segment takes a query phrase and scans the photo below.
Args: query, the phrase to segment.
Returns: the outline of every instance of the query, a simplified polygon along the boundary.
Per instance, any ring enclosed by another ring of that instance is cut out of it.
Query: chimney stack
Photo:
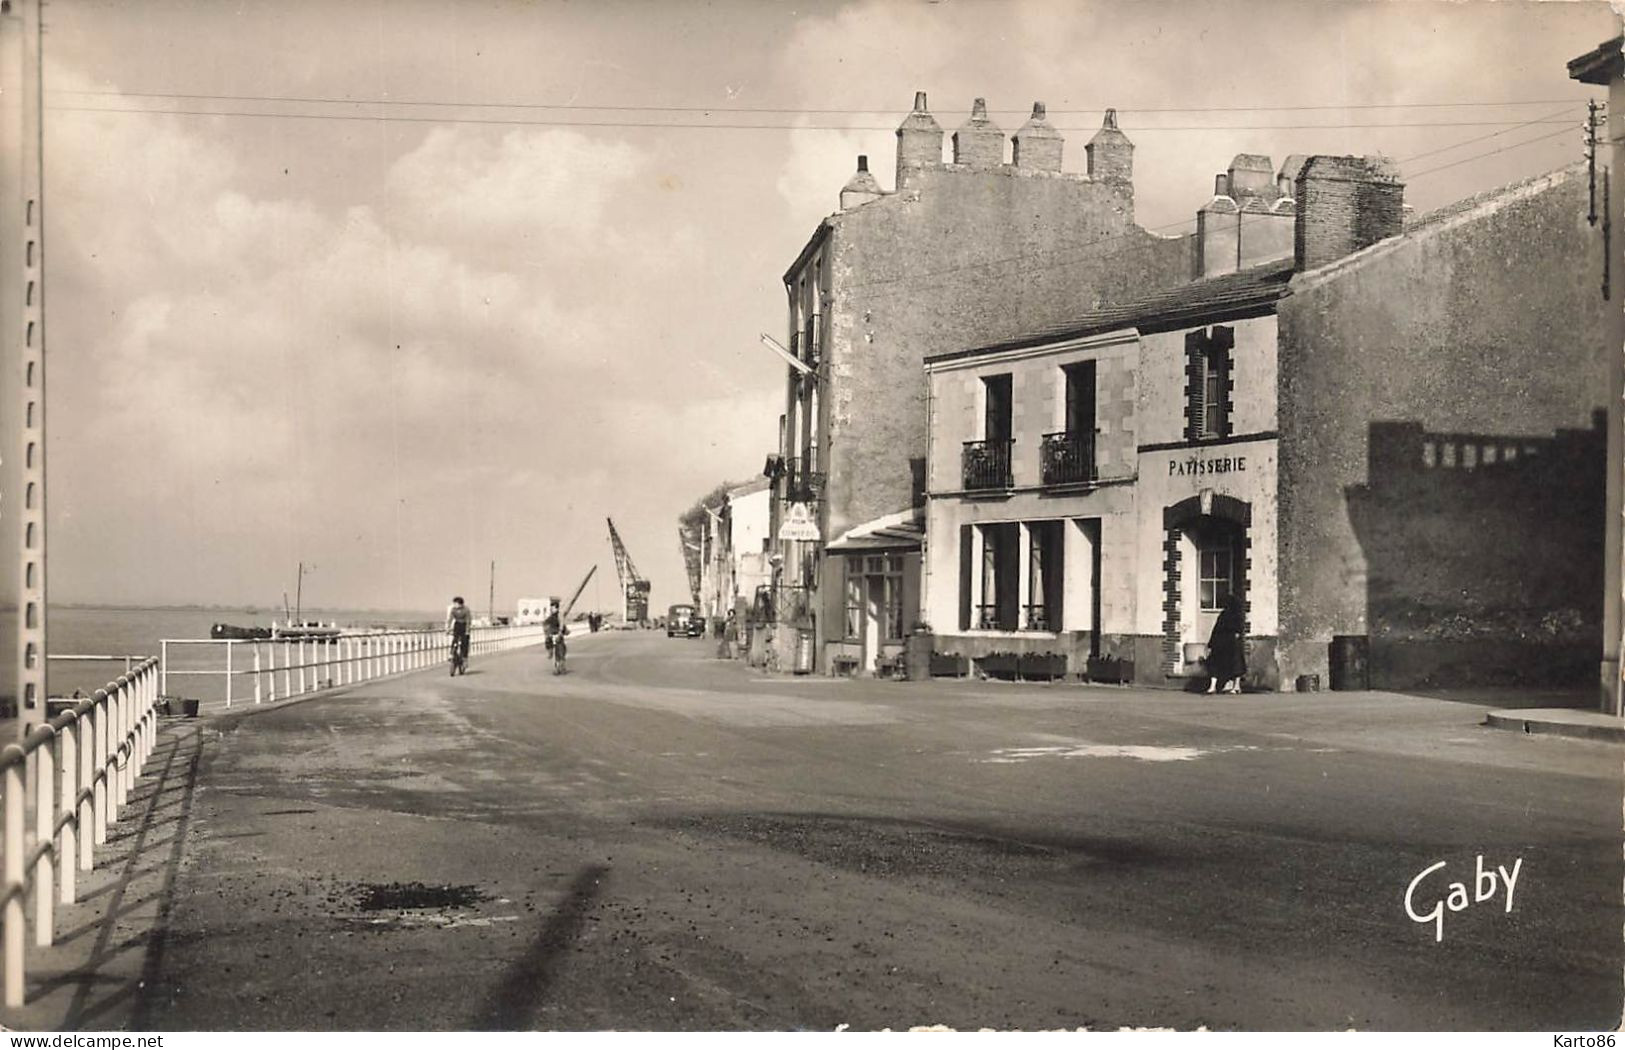
[[[1088,175],[1095,179],[1127,182],[1132,180],[1132,164],[1133,144],[1117,125],[1117,116],[1115,108],[1108,108],[1105,112],[1102,127],[1086,146]]]
[[[915,96],[914,108],[897,129],[897,175],[895,185],[896,190],[901,191],[912,174],[926,168],[939,166],[942,161],[942,129],[928,112],[926,92],[918,91]]]
[[[868,159],[866,155],[859,155],[857,159],[857,171],[843,188],[840,194],[840,208],[843,212],[884,196],[884,192],[868,169]]]
[[[995,169],[1003,164],[1005,134],[988,118],[985,98],[976,98],[973,103],[973,108],[969,119],[952,137],[953,158],[955,163],[979,169]]]
[[[1057,172],[1061,171],[1064,138],[1046,119],[1045,104],[1040,101],[1034,103],[1031,117],[1012,137],[1012,161],[1016,167],[1028,170]]]
[[[1296,178],[1294,249],[1295,264],[1300,271],[1320,267],[1402,231],[1404,223],[1404,187],[1392,162],[1384,157],[1333,156],[1317,155],[1307,159]]]

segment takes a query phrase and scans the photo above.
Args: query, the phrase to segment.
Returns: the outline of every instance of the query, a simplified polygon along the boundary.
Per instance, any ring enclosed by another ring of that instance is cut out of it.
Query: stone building
[[[789,348],[808,370],[788,369],[780,445],[766,472],[774,479],[773,533],[778,560],[773,592],[780,666],[828,672],[836,662],[873,670],[901,645],[891,634],[913,629],[916,610],[888,618],[881,639],[848,613],[853,593],[895,609],[885,578],[898,576],[898,594],[917,588],[918,542],[884,525],[922,505],[928,439],[922,361],[929,354],[1002,340],[1062,319],[1078,309],[1189,281],[1196,272],[1196,238],[1155,236],[1134,223],[1133,146],[1110,111],[1086,148],[1086,172],[1063,171],[1063,136],[1047,121],[1042,103],[1007,141],[980,99],[952,137],[952,159],[943,159],[944,135],[921,92],[897,132],[894,188],[883,189],[863,158],[840,195],[840,209],[820,223],[785,274]],[[827,541],[869,526],[899,542],[886,553],[825,550]]]
[[[1266,231],[1203,223],[1203,279],[1000,341],[926,356],[932,419],[923,607],[938,652],[1002,674],[1020,667],[1164,684],[1203,674],[1200,650],[1228,593],[1245,602],[1253,686],[1331,685],[1590,680],[1600,651],[1601,609],[1593,591],[1602,570],[1604,327],[1600,234],[1586,222],[1586,173],[1570,168],[1453,205],[1405,227],[1402,184],[1380,159],[1318,156],[1292,159],[1252,204],[1220,192],[1203,215],[1255,214]],[[1236,174],[1268,166],[1244,155],[1218,189],[1237,191]]]
[[[1610,184],[1606,179],[1598,189],[1600,219],[1605,233],[1605,250],[1610,254],[1608,328],[1605,339],[1613,358],[1608,390],[1607,519],[1604,595],[1604,645],[1600,676],[1602,710],[1623,716],[1621,651],[1625,629],[1625,584],[1622,580],[1625,552],[1621,523],[1625,521],[1625,237],[1612,233],[1613,219],[1625,213],[1615,202],[1625,195],[1625,185]],[[1625,36],[1618,36],[1568,63],[1570,76],[1580,82],[1608,87],[1607,120],[1602,140],[1611,146],[1600,158],[1606,172],[1625,170]]]

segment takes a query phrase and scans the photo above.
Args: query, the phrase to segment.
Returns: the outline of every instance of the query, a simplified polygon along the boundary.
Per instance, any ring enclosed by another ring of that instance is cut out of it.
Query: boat
[[[313,621],[301,623],[278,625],[273,624],[269,636],[274,640],[297,641],[312,641],[331,642],[337,640],[343,631],[336,624],[326,625]]]
[[[216,623],[211,626],[210,635],[211,639],[242,640],[265,640],[272,638],[272,629],[267,627],[245,627],[224,623]]]

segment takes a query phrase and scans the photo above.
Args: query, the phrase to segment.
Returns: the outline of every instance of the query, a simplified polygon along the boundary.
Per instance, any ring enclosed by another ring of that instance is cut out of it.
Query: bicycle
[[[465,635],[453,635],[451,643],[450,668],[450,675],[454,677],[460,674],[466,674],[469,650],[469,637]]]
[[[553,674],[558,675],[566,673],[565,663],[566,657],[566,646],[564,633],[562,631],[553,637],[551,648],[553,660]]]

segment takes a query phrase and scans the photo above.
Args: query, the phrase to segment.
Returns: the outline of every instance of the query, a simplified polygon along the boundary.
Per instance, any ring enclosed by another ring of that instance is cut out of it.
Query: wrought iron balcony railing
[[[815,464],[814,460],[799,457],[786,459],[783,480],[784,486],[782,498],[791,502],[802,502],[811,503],[821,501],[824,495],[826,477],[824,473],[810,469]]]
[[[1001,620],[997,603],[982,604],[977,607],[976,630],[1002,630],[1014,628],[1014,624],[1007,624]]]
[[[1036,631],[1046,631],[1051,630],[1047,605],[1041,604],[1028,604],[1025,609],[1026,618],[1025,629]]]
[[[968,441],[964,443],[962,457],[964,489],[968,491],[1008,489],[1012,485],[1011,456],[1014,439],[985,441]]]
[[[1091,432],[1063,432],[1044,435],[1041,450],[1041,482],[1046,485],[1057,485],[1094,482],[1098,478],[1095,457],[1095,434]]]

